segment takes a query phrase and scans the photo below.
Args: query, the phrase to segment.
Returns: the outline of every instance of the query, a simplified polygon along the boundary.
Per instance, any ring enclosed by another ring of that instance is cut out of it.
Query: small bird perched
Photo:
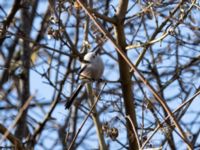
[[[104,66],[103,62],[101,58],[97,53],[98,52],[89,52],[84,56],[83,61],[81,64],[81,69],[79,75],[79,76],[82,81],[75,91],[73,93],[69,100],[66,102],[65,107],[67,109],[69,109],[71,106],[74,100],[86,82],[92,81],[96,81],[100,79],[102,75],[104,70]]]

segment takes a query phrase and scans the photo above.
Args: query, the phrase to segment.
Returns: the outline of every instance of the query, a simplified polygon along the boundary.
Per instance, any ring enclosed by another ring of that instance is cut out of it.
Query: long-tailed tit
[[[73,102],[76,97],[86,82],[98,80],[100,79],[102,75],[104,70],[104,66],[103,62],[101,58],[97,53],[98,52],[89,52],[84,56],[83,61],[81,64],[81,69],[79,75],[81,76],[79,76],[82,81],[81,83],[73,93],[69,100],[66,102],[65,107],[67,109],[69,109]]]

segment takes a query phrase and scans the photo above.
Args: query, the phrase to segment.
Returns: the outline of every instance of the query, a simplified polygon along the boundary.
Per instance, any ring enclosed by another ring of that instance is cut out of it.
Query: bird
[[[69,109],[80,91],[84,86],[84,84],[89,82],[96,81],[100,80],[104,70],[104,64],[102,59],[98,53],[96,52],[98,51],[92,51],[94,52],[89,52],[83,57],[83,61],[81,63],[81,68],[79,73],[79,77],[82,81],[78,86],[74,92],[72,94],[69,100],[68,99],[65,105],[65,109]]]

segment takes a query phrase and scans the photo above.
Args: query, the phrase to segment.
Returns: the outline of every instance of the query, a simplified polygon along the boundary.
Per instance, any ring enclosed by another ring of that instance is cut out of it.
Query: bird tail
[[[69,100],[68,99],[65,105],[65,109],[69,109],[71,106],[73,102],[82,88],[84,85],[84,83],[83,83],[79,84],[79,85],[75,91],[73,93]]]

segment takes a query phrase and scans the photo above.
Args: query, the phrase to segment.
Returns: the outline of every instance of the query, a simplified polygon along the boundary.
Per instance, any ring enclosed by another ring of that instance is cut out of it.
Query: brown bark
[[[122,90],[123,99],[124,101],[124,105],[127,117],[128,116],[130,116],[131,119],[134,124],[135,128],[137,128],[136,114],[135,111],[134,99],[132,91],[132,84],[131,80],[130,69],[128,65],[124,59],[122,58],[120,54],[118,54],[118,59],[120,74],[120,78]],[[116,17],[117,23],[115,26],[115,31],[116,41],[117,43],[120,47],[123,52],[127,55],[125,47],[126,47],[126,39],[124,31],[124,21],[127,9],[128,4],[128,0],[120,0],[118,6],[117,12],[116,13]],[[128,119],[127,122],[127,129],[129,144],[129,149],[138,149],[137,141],[136,140],[134,136],[132,126],[131,128],[131,124]]]

